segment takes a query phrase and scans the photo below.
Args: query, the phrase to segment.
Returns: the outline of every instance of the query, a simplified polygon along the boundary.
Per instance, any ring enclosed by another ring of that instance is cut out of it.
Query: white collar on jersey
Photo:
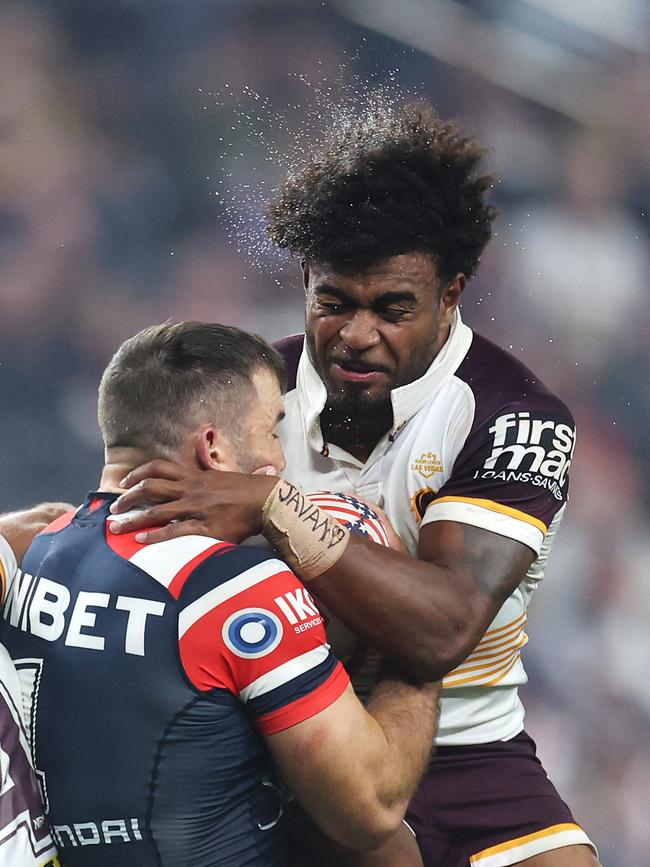
[[[463,323],[458,309],[453,319],[448,339],[426,372],[417,380],[392,390],[391,394],[394,422],[389,438],[394,437],[410,418],[423,408],[455,372],[467,353],[473,338],[473,331]],[[299,363],[296,384],[298,402],[310,445],[317,451],[322,451],[325,445],[320,428],[320,415],[325,406],[327,395],[326,388],[312,364],[304,346]]]

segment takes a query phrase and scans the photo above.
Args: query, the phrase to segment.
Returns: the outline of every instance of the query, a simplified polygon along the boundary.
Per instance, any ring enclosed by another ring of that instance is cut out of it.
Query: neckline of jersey
[[[299,409],[304,422],[308,441],[311,448],[327,457],[343,459],[360,468],[365,466],[387,441],[393,441],[406,424],[419,410],[423,408],[456,371],[467,354],[473,339],[473,330],[463,322],[458,309],[454,316],[447,341],[424,374],[420,378],[390,391],[393,411],[393,427],[378,444],[366,463],[362,462],[337,445],[325,443],[320,426],[320,417],[327,399],[326,387],[309,359],[305,343],[302,351],[297,371],[296,388]]]

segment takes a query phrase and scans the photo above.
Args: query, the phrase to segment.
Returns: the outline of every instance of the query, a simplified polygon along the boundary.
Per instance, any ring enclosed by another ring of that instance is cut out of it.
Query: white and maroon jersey
[[[19,676],[9,654],[4,646],[0,645],[0,865],[11,867],[53,867],[58,864],[56,849],[45,818],[41,795],[32,764],[31,747],[28,739]],[[7,583],[16,572],[16,564],[13,552],[5,540],[0,536],[0,596],[3,600]]]
[[[479,743],[511,738],[523,728],[523,709],[516,689],[527,680],[519,653],[527,641],[525,630],[526,612],[533,591],[543,576],[545,564],[567,500],[569,471],[575,443],[574,422],[568,409],[517,359],[468,328],[457,313],[447,342],[423,377],[391,392],[394,423],[364,464],[335,444],[324,443],[319,420],[326,401],[326,389],[303,348],[303,336],[288,338],[277,345],[288,363],[291,389],[285,398],[286,416],[279,429],[288,463],[284,475],[307,490],[324,489],[355,493],[380,505],[414,556],[421,526],[443,519],[473,525],[522,543],[532,549],[537,556],[521,584],[505,602],[474,652],[444,679],[438,742],[441,746]],[[335,652],[346,656],[351,647],[334,644]]]
[[[114,494],[95,493],[77,510],[62,517],[36,537],[10,583],[0,636],[23,675],[32,710],[35,764],[47,798],[47,812],[65,867],[194,867],[198,864],[249,867],[282,867],[285,863],[281,788],[262,737],[302,722],[334,703],[350,680],[327,644],[322,617],[303,585],[282,561],[266,552],[205,537],[188,536],[147,546],[135,542],[135,534],[114,535],[106,527]]]

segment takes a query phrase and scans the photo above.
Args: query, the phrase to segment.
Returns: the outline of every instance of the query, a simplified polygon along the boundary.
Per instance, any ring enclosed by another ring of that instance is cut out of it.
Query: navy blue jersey
[[[107,528],[108,507],[116,496],[99,492],[37,536],[11,582],[0,637],[16,663],[31,710],[33,752],[48,815],[65,866],[207,867],[211,865],[264,867],[284,864],[281,792],[261,734],[271,734],[309,718],[335,701],[347,686],[347,677],[326,643],[322,618],[309,594],[285,564],[265,552],[194,535],[143,547],[132,534],[114,535]]]

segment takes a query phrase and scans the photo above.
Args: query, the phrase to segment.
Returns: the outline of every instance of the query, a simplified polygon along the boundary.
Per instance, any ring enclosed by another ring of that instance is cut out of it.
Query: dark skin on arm
[[[534,558],[534,552],[523,544],[473,526],[443,520],[426,525],[421,529],[417,557],[395,552],[353,535],[341,559],[325,573],[309,583],[309,587],[350,629],[387,656],[399,662],[414,678],[437,681],[463,661],[478,643],[501,606],[521,582]],[[122,486],[131,489],[116,502],[114,512],[125,512],[136,506],[156,504],[114,528],[122,533],[160,526],[147,534],[143,541],[154,542],[189,534],[210,535],[236,543],[260,532],[262,505],[278,479],[212,471],[190,472],[168,461],[153,461],[129,473]]]
[[[521,582],[534,557],[532,550],[521,544],[473,526],[446,521],[426,525],[420,533],[417,558],[382,548],[358,536],[353,536],[342,558],[327,572],[310,584],[310,589],[357,634],[391,658],[408,667],[413,676],[438,680],[462,662],[479,642],[501,606]]]

